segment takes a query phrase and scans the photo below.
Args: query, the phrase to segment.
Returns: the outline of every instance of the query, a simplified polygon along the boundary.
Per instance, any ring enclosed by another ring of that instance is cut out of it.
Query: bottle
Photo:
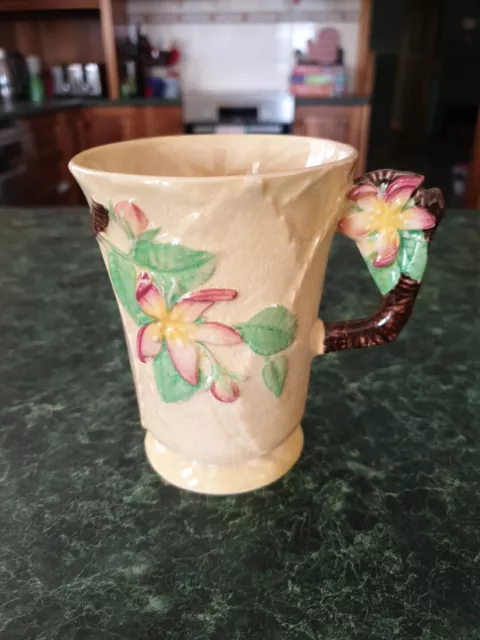
[[[29,96],[31,101],[38,104],[43,102],[45,97],[44,87],[41,72],[40,59],[35,56],[28,56],[26,59],[29,75]]]
[[[138,61],[137,86],[138,84],[139,95],[146,96],[148,92],[146,84],[147,84],[147,68],[151,65],[152,59],[152,47],[148,38],[145,25],[137,25],[137,49]]]
[[[137,45],[138,57],[143,61],[147,63],[151,60],[151,52],[152,48],[149,40],[147,34],[146,25],[140,24],[137,27]]]

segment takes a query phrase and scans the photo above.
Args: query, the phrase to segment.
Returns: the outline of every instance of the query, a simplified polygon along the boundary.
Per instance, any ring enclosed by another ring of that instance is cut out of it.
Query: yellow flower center
[[[184,321],[183,317],[173,310],[169,312],[167,310],[158,321],[154,322],[156,333],[155,337],[159,342],[165,340],[172,342],[183,344],[187,344],[193,341],[192,335],[193,323]]]
[[[382,198],[378,198],[372,207],[368,209],[367,215],[369,231],[374,231],[388,228],[399,229],[401,216],[402,207],[398,205],[387,203]]]

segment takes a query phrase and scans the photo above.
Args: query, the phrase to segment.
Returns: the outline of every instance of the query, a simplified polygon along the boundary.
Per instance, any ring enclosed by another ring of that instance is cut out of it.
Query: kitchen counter
[[[14,102],[12,109],[5,109],[0,103],[0,119],[28,117],[53,111],[77,107],[96,107],[103,106],[107,107],[124,106],[177,106],[181,105],[181,99],[175,99],[153,98],[152,99],[136,98],[113,100],[106,98],[79,98],[77,99],[57,99],[47,100],[41,104],[36,104],[26,101]]]
[[[328,96],[322,97],[318,96],[304,97],[297,97],[295,100],[296,107],[303,106],[361,106],[370,104],[371,100],[370,96],[352,95],[339,96]]]
[[[364,639],[473,640],[479,637],[480,611],[480,354],[479,273],[480,213],[449,213],[434,240],[430,265],[410,324],[398,341],[388,347],[329,355],[314,360],[304,424],[306,447],[300,461],[284,479],[258,492],[232,497],[210,497],[186,493],[164,484],[149,467],[143,451],[143,437],[116,304],[84,210],[0,211],[0,288],[2,292],[0,380],[0,638],[29,640],[124,639],[147,640],[337,640]],[[374,287],[354,245],[340,236],[334,242],[322,306],[324,319],[348,318],[371,312],[378,301]]]
[[[6,119],[23,118],[50,112],[82,106],[81,100],[71,99],[65,99],[63,100],[49,100],[40,104],[36,104],[26,101],[18,101],[13,103],[11,107],[7,109],[5,106],[0,103],[0,120]]]
[[[35,115],[63,109],[78,107],[97,107],[102,106],[109,107],[132,106],[181,106],[181,98],[172,99],[158,98],[144,99],[146,98],[134,98],[113,100],[105,98],[52,99],[38,105],[25,101],[15,102],[12,109],[7,110],[0,103],[0,119],[29,117]],[[352,106],[369,104],[370,97],[347,95],[335,97],[312,97],[296,98],[296,106]]]

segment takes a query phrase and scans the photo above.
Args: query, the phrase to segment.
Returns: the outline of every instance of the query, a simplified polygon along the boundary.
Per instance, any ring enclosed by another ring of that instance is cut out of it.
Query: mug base
[[[199,493],[222,495],[235,494],[254,490],[269,484],[277,480],[290,470],[300,456],[303,446],[303,432],[300,424],[287,439],[266,455],[252,459],[237,465],[226,465],[204,464],[195,460],[187,459],[176,453],[168,450],[154,438],[151,432],[147,431],[145,439],[145,449],[148,460],[155,471],[168,482],[180,488]]]

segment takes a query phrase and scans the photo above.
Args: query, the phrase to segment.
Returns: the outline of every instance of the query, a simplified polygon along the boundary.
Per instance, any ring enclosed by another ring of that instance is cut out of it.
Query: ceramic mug
[[[370,173],[351,183],[357,153],[352,147],[323,139],[261,135],[168,137],[124,142],[91,149],[76,156],[69,166],[90,204],[93,229],[106,264],[124,326],[149,461],[159,474],[175,485],[198,492],[225,494],[255,489],[282,477],[298,459],[304,442],[300,421],[304,412],[312,357],[338,350],[384,344],[396,338],[409,317],[426,265],[430,240],[443,214],[443,199],[438,189],[422,189],[423,176],[387,170]],[[353,238],[381,294],[380,308],[371,318],[325,323],[317,318],[330,244],[336,229]]]

